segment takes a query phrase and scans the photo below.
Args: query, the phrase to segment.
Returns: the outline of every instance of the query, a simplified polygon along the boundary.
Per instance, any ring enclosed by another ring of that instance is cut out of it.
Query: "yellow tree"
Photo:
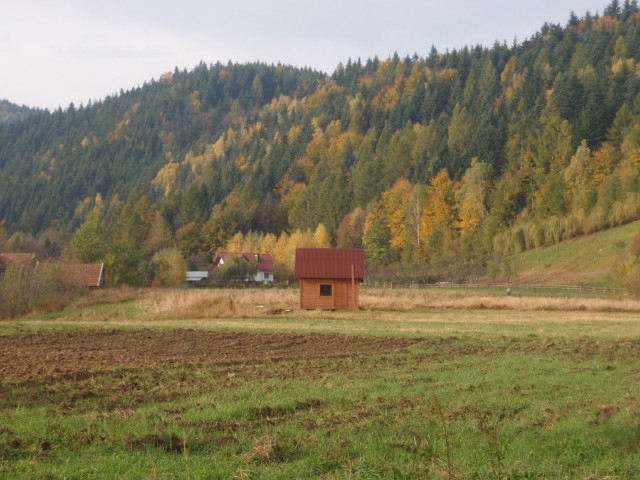
[[[144,243],[150,252],[154,253],[158,251],[169,247],[172,239],[171,231],[166,221],[160,212],[156,212],[155,217],[150,226],[149,231]]]
[[[403,178],[399,178],[391,188],[383,193],[379,204],[385,213],[387,220],[391,236],[390,241],[391,248],[403,249],[407,241],[407,209],[413,188],[410,182]]]
[[[275,250],[273,253],[275,263],[276,277],[283,280],[293,275],[294,271],[295,255],[296,248],[304,248],[315,247],[313,233],[309,230],[304,232],[298,229],[289,235],[285,232],[282,233],[275,245]]]
[[[572,212],[576,215],[578,215],[587,208],[588,204],[587,194],[589,189],[588,178],[588,169],[591,153],[586,141],[584,139],[579,147],[578,147],[569,164],[562,172],[564,181],[567,186],[567,199]]]
[[[331,247],[330,237],[326,228],[321,222],[317,227],[313,235],[314,246],[318,248],[327,248]]]
[[[469,141],[471,120],[470,116],[466,108],[457,103],[454,108],[448,130],[447,145],[450,150],[458,153],[461,157],[465,157],[467,154],[467,146]]]
[[[425,202],[421,219],[422,223],[421,234],[422,243],[428,244],[433,233],[436,229],[449,232],[452,228],[454,216],[453,212],[454,196],[453,183],[449,176],[448,170],[446,168],[439,171],[437,175],[431,180],[427,190]]]
[[[420,247],[422,242],[421,234],[422,222],[422,214],[425,202],[426,192],[426,187],[422,184],[419,183],[412,187],[412,192],[406,207],[407,240],[407,242],[417,247]]]
[[[572,142],[572,137],[570,131],[570,123],[566,120],[562,120],[557,113],[548,113],[542,117],[543,128],[537,137],[535,145],[536,152],[535,159],[536,165],[545,173],[550,172],[557,173],[567,166],[573,153]]]
[[[263,238],[259,248],[260,252],[258,253],[265,253],[269,254],[273,256],[276,251],[276,247],[278,239],[275,235],[271,233],[267,233]]]
[[[457,226],[462,236],[476,232],[484,220],[487,214],[486,204],[489,184],[488,180],[489,164],[480,162],[475,158],[471,161],[471,165],[466,171],[460,183],[460,187],[455,195],[458,208],[458,219]]]
[[[620,157],[619,153],[614,146],[607,142],[604,142],[600,148],[592,153],[589,166],[589,171],[590,179],[594,187],[598,187],[613,170],[615,165],[618,163]]]
[[[274,261],[274,276],[280,281],[286,281],[290,275],[289,267],[293,265],[290,261],[290,257],[288,253],[289,236],[286,232],[282,232],[275,243],[273,252],[272,253]]]
[[[432,118],[428,125],[417,124],[413,125],[415,139],[410,155],[414,163],[420,166],[420,168],[425,170],[429,177],[435,173],[431,167],[429,160],[434,157],[438,146],[438,135],[435,122]]]
[[[260,249],[264,234],[257,232],[248,232],[244,237],[242,244],[242,248],[241,252],[246,253],[263,253],[259,251]]]
[[[236,232],[227,243],[226,248],[227,251],[232,252],[243,253],[244,240],[244,236],[241,231]]]

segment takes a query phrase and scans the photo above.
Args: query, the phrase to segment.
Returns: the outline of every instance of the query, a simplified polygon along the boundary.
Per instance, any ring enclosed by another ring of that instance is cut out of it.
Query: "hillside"
[[[338,65],[332,76],[284,65],[202,63],[190,71],[174,70],[137,88],[92,104],[38,114],[0,127],[0,223],[6,230],[4,244],[19,245],[53,242],[52,232],[74,232],[73,252],[86,262],[107,259],[120,282],[150,277],[151,258],[161,249],[177,248],[183,256],[203,264],[222,248],[273,253],[283,273],[290,271],[295,246],[365,247],[370,271],[382,275],[390,265],[424,278],[460,278],[480,272],[491,256],[516,254],[640,219],[640,15],[636,3],[612,1],[601,15],[569,16],[566,26],[545,24],[538,33],[521,43],[469,47],[444,53],[433,48],[424,56],[358,59]],[[8,242],[21,231],[27,240]]]
[[[543,247],[508,257],[504,260],[512,262],[514,273],[511,279],[511,284],[550,285],[582,285],[616,287],[621,287],[616,270],[624,262],[633,256],[634,239],[640,234],[640,220],[624,226],[569,240],[550,247]]]
[[[11,122],[16,121],[37,113],[40,113],[41,111],[37,109],[33,109],[25,106],[19,106],[10,102],[6,100],[0,100],[0,123]]]

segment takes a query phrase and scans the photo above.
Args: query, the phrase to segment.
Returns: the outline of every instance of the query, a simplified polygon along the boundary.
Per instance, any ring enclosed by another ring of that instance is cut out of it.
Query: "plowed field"
[[[638,414],[640,410],[639,364],[640,342],[635,338],[572,337],[527,335],[482,337],[443,335],[416,338],[275,332],[265,333],[156,328],[90,328],[25,332],[23,325],[0,337],[0,478],[88,478],[92,479],[239,478],[361,479],[378,478],[453,478],[450,471],[464,472],[455,478],[638,478],[640,461]]]
[[[285,333],[262,334],[244,333],[226,333],[197,330],[175,330],[157,331],[144,329],[135,331],[115,330],[83,330],[0,336],[0,378],[11,382],[43,379],[79,379],[115,367],[130,369],[176,365],[186,365],[219,366],[320,358],[334,358],[385,353],[414,345],[422,340],[406,338],[367,338],[337,335],[301,335]]]

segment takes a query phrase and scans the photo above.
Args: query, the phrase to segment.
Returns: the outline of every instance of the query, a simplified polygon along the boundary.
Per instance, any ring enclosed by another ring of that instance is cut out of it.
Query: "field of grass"
[[[614,267],[621,257],[627,254],[628,247],[633,239],[640,231],[640,220],[623,226],[566,241],[550,247],[539,248],[518,254],[508,258],[513,264],[516,274],[511,278],[513,284],[524,283],[546,285],[551,284],[555,285],[578,284],[613,287],[617,287],[615,277]]]
[[[0,322],[0,478],[85,479],[129,478],[136,479],[372,479],[631,479],[640,477],[640,302],[618,299],[503,297],[460,293],[364,289],[359,312],[298,311],[296,290],[198,291],[102,291],[59,313]]]

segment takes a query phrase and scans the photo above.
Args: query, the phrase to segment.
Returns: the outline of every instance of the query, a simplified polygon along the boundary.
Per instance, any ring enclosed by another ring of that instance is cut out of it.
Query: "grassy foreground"
[[[0,478],[267,479],[271,478],[382,479],[444,478],[473,479],[631,479],[640,477],[640,309],[637,303],[623,300],[502,298],[404,291],[363,293],[363,309],[358,312],[308,312],[295,310],[296,291],[255,291],[239,292],[104,292],[62,313],[0,323]]]

